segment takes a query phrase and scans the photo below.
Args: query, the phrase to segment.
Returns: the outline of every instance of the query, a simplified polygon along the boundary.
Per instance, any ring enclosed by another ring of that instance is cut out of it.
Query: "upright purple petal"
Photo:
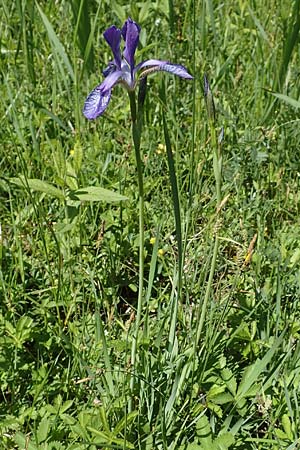
[[[115,63],[118,69],[121,69],[121,54],[120,50],[121,34],[121,30],[117,28],[113,25],[105,31],[103,35],[109,45],[110,46],[114,56]]]
[[[101,89],[101,85],[99,85],[89,94],[86,100],[84,105],[83,112],[84,116],[89,120],[94,119],[103,114],[109,103],[111,96],[111,90],[108,90],[103,93]]]
[[[190,75],[185,67],[181,65],[171,63],[167,61],[163,61],[153,59],[142,62],[138,65],[135,70],[146,69],[142,71],[141,76],[146,76],[152,73],[159,71],[165,71],[181,77],[187,79],[192,79],[194,78]]]
[[[131,18],[128,18],[124,25],[122,29],[122,35],[125,41],[125,48],[123,54],[130,67],[132,74],[134,67],[134,57],[136,49],[138,45],[139,41],[140,28],[138,24],[134,22]]]

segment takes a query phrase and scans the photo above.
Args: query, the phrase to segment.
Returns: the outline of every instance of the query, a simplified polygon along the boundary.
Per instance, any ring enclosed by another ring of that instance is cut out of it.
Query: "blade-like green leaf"
[[[212,0],[206,0],[207,7],[209,14],[214,37],[215,41],[217,41],[217,37],[215,21],[214,12],[214,6]]]
[[[90,34],[91,30],[90,18],[89,14],[89,10],[91,6],[90,2],[87,0],[71,0],[71,5],[73,13],[75,27],[74,28],[74,41],[76,41],[76,37],[81,52],[81,56],[84,58],[86,48]],[[88,57],[85,61],[85,65],[88,69],[92,71],[94,66],[93,53],[93,48],[91,45]]]
[[[270,43],[268,36],[261,23],[258,18],[255,14],[253,10],[248,5],[248,9],[251,16],[259,32],[263,39]]]
[[[132,412],[123,417],[117,424],[112,434],[115,436],[125,430],[125,427],[132,423],[138,415],[138,411],[132,411]]]
[[[107,434],[101,431],[89,426],[87,426],[88,431],[89,431],[94,435],[100,438],[103,442],[104,443],[108,443],[108,444],[112,443],[117,445],[121,447],[119,448],[126,449],[134,449],[135,447],[134,445],[122,439],[116,438],[111,435],[107,435]]]
[[[102,201],[110,203],[113,202],[117,202],[127,200],[127,197],[112,191],[100,187],[94,186],[90,186],[88,187],[84,187],[72,192],[70,196],[74,199],[82,201]]]
[[[19,186],[24,188],[28,187],[33,190],[36,191],[43,192],[47,194],[57,198],[63,201],[65,197],[63,192],[62,191],[51,184],[42,180],[36,179],[25,179],[25,177],[21,176],[18,178],[14,177],[9,179],[9,181]]]
[[[272,95],[276,97],[280,100],[281,100],[295,108],[300,108],[300,101],[294,99],[286,95],[278,93],[272,93]]]
[[[47,17],[43,12],[39,5],[37,4],[36,4],[40,15],[42,19],[50,40],[56,51],[59,55],[61,58],[71,77],[74,82],[75,78],[75,77],[73,69],[64,47],[60,41]]]
[[[270,348],[262,359],[257,359],[256,362],[247,369],[247,376],[244,376],[238,388],[237,394],[235,400],[238,401],[242,399],[247,393],[251,388],[253,384],[257,381],[261,373],[265,370],[267,365],[269,364],[275,353],[282,341],[284,336],[284,331],[277,340],[275,340],[271,348]]]

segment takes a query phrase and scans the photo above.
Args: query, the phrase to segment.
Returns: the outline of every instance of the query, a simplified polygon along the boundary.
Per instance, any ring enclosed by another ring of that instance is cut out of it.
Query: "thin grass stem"
[[[177,179],[169,134],[165,117],[164,110],[162,116],[163,118],[163,124],[167,155],[172,195],[173,206],[175,222],[177,246],[178,250],[178,263],[177,286],[177,293],[174,297],[171,313],[171,319],[169,335],[169,351],[172,352],[174,346],[175,340],[176,324],[177,320],[178,306],[182,293],[182,263],[183,259],[182,238],[180,204]]]
[[[216,222],[214,232],[214,245],[210,268],[206,289],[197,328],[195,344],[195,349],[198,346],[203,328],[204,322],[206,316],[208,301],[211,295],[212,284],[215,272],[219,246],[218,227],[218,221],[219,207],[221,203],[222,162],[221,149],[221,144],[217,141],[215,122],[215,114],[213,98],[208,84],[208,89],[206,93],[207,106],[210,132],[211,136],[211,144],[213,151],[213,167],[216,189],[216,197],[217,201],[216,208]]]

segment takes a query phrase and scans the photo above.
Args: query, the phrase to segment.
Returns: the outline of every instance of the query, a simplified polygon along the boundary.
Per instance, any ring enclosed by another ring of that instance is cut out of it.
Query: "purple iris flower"
[[[150,74],[160,71],[169,72],[186,79],[194,78],[189,74],[184,66],[154,59],[147,60],[136,65],[134,60],[135,54],[139,41],[140,27],[129,17],[123,26],[121,31],[113,25],[104,32],[104,37],[112,51],[114,58],[103,72],[105,80],[92,91],[88,96],[85,102],[83,112],[87,119],[94,119],[103,114],[109,104],[113,87],[117,84],[122,84],[129,91],[133,91],[137,85],[138,81]],[[126,42],[122,56],[120,51],[121,37]]]

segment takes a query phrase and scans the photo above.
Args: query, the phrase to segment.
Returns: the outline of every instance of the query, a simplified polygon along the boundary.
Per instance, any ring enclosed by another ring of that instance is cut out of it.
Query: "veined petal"
[[[158,66],[169,63],[167,62],[169,61],[153,59],[149,59],[149,60],[144,61],[138,64],[135,69],[138,70],[144,67],[153,66]]]
[[[154,72],[161,71],[165,71],[181,77],[182,78],[188,79],[192,79],[194,78],[190,75],[185,67],[181,65],[171,63],[167,61],[162,61],[153,59],[142,62],[136,68],[136,70],[138,70],[149,67],[149,69],[145,69],[141,74],[140,76],[146,76]]]
[[[116,66],[117,66],[119,70],[121,67],[121,54],[120,50],[121,34],[121,30],[117,28],[113,25],[105,31],[103,35],[110,47],[113,53]]]
[[[122,29],[122,35],[125,41],[125,48],[123,53],[124,57],[130,66],[131,72],[133,74],[134,64],[134,58],[135,52],[139,42],[140,26],[130,18],[128,18],[124,25]]]
[[[99,85],[89,94],[84,104],[83,113],[88,120],[94,119],[103,114],[109,103],[111,96],[111,89],[104,92],[101,89],[101,85]]]
[[[187,70],[184,66],[176,64],[171,63],[168,63],[161,65],[159,70],[165,71],[181,77],[182,78],[189,79],[193,79],[193,76],[189,74]]]
[[[118,70],[114,72],[108,74],[104,81],[103,81],[99,87],[103,93],[107,91],[112,89],[112,88],[119,80],[123,76],[123,72],[120,70]]]

